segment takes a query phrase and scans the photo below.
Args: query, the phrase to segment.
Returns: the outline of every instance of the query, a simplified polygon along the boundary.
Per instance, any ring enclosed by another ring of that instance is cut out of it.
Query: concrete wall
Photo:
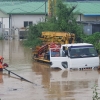
[[[12,15],[11,20],[12,18],[12,26],[14,26],[14,28],[20,28],[24,27],[24,21],[32,21],[34,25],[35,24],[39,22],[39,21],[43,21],[44,17],[44,15]]]
[[[44,21],[45,15],[12,15],[12,26],[14,26],[14,28],[19,28],[24,27],[24,21],[32,21],[34,25],[35,24],[38,23],[40,21]],[[100,17],[90,17],[92,16],[88,17],[81,15],[82,16],[78,15],[77,17],[77,21],[96,21],[100,20]]]
[[[9,17],[8,18],[3,18],[3,20],[2,20],[2,18],[0,18],[0,22],[3,23],[3,28],[9,28]],[[3,22],[2,22],[3,21]]]
[[[14,26],[14,28],[20,28],[24,27],[24,21],[32,21],[33,23],[34,24],[35,24],[40,21],[43,21],[45,17],[44,15],[11,15],[12,17],[11,16],[12,22],[12,26]],[[79,21],[96,21],[100,20],[100,17],[86,17],[82,15],[80,15],[82,16],[78,15],[76,20]],[[5,16],[3,19],[3,27],[8,28],[9,28],[9,16]],[[2,22],[2,17],[0,17],[0,22]],[[0,13],[1,15],[1,11]]]

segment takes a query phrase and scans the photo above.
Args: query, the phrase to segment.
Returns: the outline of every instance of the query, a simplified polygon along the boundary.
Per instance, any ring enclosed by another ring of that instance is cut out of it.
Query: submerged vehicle
[[[33,51],[33,57],[36,61],[37,60],[45,62],[50,62],[50,58],[49,51],[50,48],[60,48],[62,44],[67,44],[74,43],[75,38],[75,34],[67,32],[42,32],[41,38],[40,38],[44,44],[40,46],[36,46],[36,47]]]
[[[84,68],[92,68],[99,67],[99,57],[97,52],[93,45],[88,43],[74,43],[75,35],[71,33],[59,32],[42,32],[42,36],[41,40],[45,43],[41,46],[37,46],[35,50],[33,52],[33,57],[35,60],[44,62],[52,64],[49,66],[52,68],[68,69],[70,69],[79,68],[77,69]]]
[[[61,45],[61,48],[57,49],[59,48],[50,48],[50,61],[52,65],[51,64],[51,68],[55,68],[66,69],[74,69],[89,68],[93,68],[91,69],[98,67],[99,67],[99,57],[97,52],[92,44],[86,43],[75,43],[73,44],[67,44]],[[55,56],[57,55],[58,53],[58,56]],[[56,50],[58,51],[53,51]],[[53,55],[54,53],[55,55]]]

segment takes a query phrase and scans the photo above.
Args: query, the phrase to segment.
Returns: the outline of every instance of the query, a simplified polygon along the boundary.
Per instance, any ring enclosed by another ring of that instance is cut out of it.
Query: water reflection
[[[3,83],[3,74],[4,73],[0,72],[0,84]]]
[[[47,94],[50,94],[47,96],[50,100],[50,98],[55,98],[55,100],[63,100],[63,98],[69,98],[69,100],[80,100],[80,95],[81,95],[86,99],[92,98],[92,91],[93,93],[92,87],[96,84],[98,84],[98,79],[99,75],[97,71],[96,70],[80,71],[75,71],[59,70],[52,70],[49,68],[45,66],[47,65],[43,65],[40,63],[34,63],[34,65],[33,70],[42,75],[42,84],[46,87],[48,91]],[[88,92],[88,96],[87,94]],[[77,96],[79,97],[76,97]],[[87,97],[84,97],[85,96]]]
[[[50,90],[51,88],[50,94],[54,94],[53,95],[55,94],[55,96],[60,95],[62,95],[64,97],[69,96],[67,97],[71,97],[75,95],[76,94],[80,94],[82,93],[84,89],[88,89],[94,86],[95,83],[96,85],[98,81],[97,78],[98,80],[98,75],[96,71],[88,72],[84,71],[86,72],[82,71],[83,72],[75,71],[72,72],[68,71],[69,72],[65,71],[61,71],[57,73],[55,73],[51,72],[52,76],[50,80],[51,82]],[[66,72],[67,76],[68,77],[63,77],[62,74]]]
[[[13,40],[2,40],[4,41],[0,41],[0,47],[1,45],[0,51],[0,55],[1,55],[5,58],[4,61],[11,65],[13,64],[17,65],[16,64],[18,65],[19,64],[29,64],[31,61],[31,49],[23,47],[22,42],[23,41]]]
[[[34,73],[35,71],[36,75],[42,75],[42,79],[41,77],[42,80],[42,83],[44,87],[49,87],[50,81],[50,67],[47,65],[41,63],[35,62],[33,62],[33,66],[32,69]]]

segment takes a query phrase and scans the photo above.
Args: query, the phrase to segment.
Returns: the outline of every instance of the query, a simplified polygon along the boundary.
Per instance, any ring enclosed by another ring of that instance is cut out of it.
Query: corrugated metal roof
[[[100,15],[100,2],[78,2],[74,4],[75,5],[76,4],[77,6],[75,10],[76,11],[80,13],[80,14],[87,15]]]
[[[23,3],[22,4],[20,3],[20,4],[17,3],[13,5],[10,5],[10,3],[13,3],[11,1],[8,6],[2,6],[0,8],[1,11],[5,12],[5,13],[7,13],[7,14],[45,14],[45,2],[25,2],[25,3]],[[10,6],[9,5],[10,5]]]
[[[5,6],[9,6],[22,4],[26,3],[28,2],[22,1],[12,1],[14,2],[8,1],[0,1],[0,7]]]
[[[7,2],[9,3],[5,2],[6,3],[2,2],[2,4],[0,1],[0,10],[8,14],[45,14],[45,6],[45,2]],[[73,2],[69,3],[65,3],[63,4],[67,4],[69,5],[70,3],[70,6],[76,5],[77,6],[75,10],[74,11],[74,12],[78,11],[77,12],[86,16],[96,16],[94,15],[99,16],[100,14],[100,2]],[[46,5],[47,9],[49,9],[48,8]],[[47,11],[49,10],[46,10],[46,12]]]

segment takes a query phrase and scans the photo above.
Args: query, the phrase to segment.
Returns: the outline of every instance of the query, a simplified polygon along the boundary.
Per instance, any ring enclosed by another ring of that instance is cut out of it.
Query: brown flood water
[[[96,70],[78,71],[73,71],[61,70],[53,69],[52,71],[48,65],[41,63],[34,62],[32,59],[32,50],[24,47],[22,46],[21,41],[15,40],[7,41],[9,40],[3,40],[5,41],[0,41],[0,56],[1,54],[4,58],[4,62],[9,64],[9,67],[6,69],[10,70],[20,76],[34,83],[34,84],[21,80],[20,78],[15,75],[11,73],[8,76],[8,73],[5,69],[2,74],[1,72],[0,75],[0,99],[3,100],[92,100],[93,95],[93,91],[92,87],[96,84],[98,85],[98,89],[100,89],[100,72]],[[100,90],[98,90],[98,93],[100,93]]]

